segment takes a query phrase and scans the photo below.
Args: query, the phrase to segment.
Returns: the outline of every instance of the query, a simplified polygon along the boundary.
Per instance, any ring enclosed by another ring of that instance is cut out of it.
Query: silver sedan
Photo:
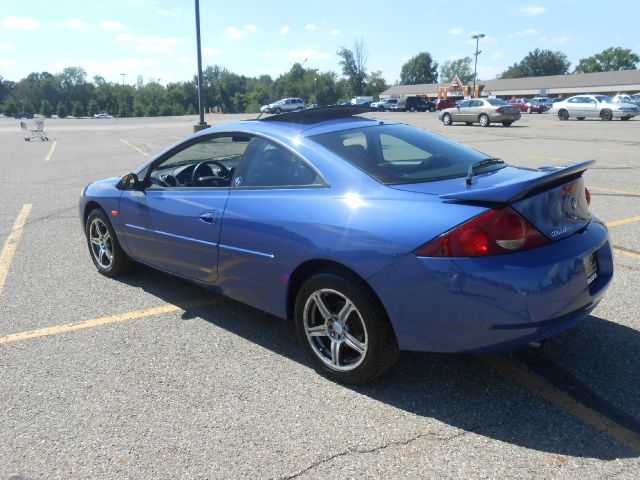
[[[557,115],[560,120],[568,120],[571,116],[583,121],[586,118],[599,118],[606,121],[616,118],[623,120],[628,120],[633,117],[640,114],[640,108],[630,103],[619,103],[615,102],[609,97],[605,95],[577,95],[555,103],[549,114]]]
[[[498,123],[502,123],[503,126],[509,126],[515,121],[519,120],[521,116],[519,107],[511,105],[503,100],[495,98],[482,98],[466,100],[461,102],[455,107],[442,110],[439,113],[439,117],[444,125],[450,125],[454,122],[463,122],[468,125],[478,123],[483,127],[489,126],[491,122]]]

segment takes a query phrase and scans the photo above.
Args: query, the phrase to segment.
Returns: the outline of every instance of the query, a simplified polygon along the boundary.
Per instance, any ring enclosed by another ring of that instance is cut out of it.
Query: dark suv
[[[399,99],[397,105],[397,110],[410,111],[414,112],[419,111],[425,112],[427,111],[434,112],[436,108],[434,102],[429,101],[426,97],[413,96],[410,96]]]

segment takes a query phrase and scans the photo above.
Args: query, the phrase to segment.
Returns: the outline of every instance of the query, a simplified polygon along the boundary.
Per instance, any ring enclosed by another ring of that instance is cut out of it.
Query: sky
[[[341,73],[337,52],[343,46],[352,50],[356,41],[363,41],[367,55],[367,71],[380,71],[390,85],[399,80],[402,65],[420,52],[428,51],[439,64],[467,56],[473,57],[475,42],[470,35],[484,33],[479,45],[478,79],[490,80],[536,48],[563,51],[574,67],[580,60],[612,46],[628,48],[640,55],[640,0],[627,0],[606,2],[590,0],[521,1],[415,0],[323,0],[319,1],[263,0],[200,0],[200,11],[203,66],[218,64],[239,75],[254,76],[269,74],[275,77],[288,71],[295,62],[304,63],[304,68]],[[191,0],[0,0],[0,75],[6,80],[18,81],[33,72],[59,73],[67,66],[79,66],[85,69],[89,80],[98,74],[108,80],[133,84],[141,74],[145,82],[158,81],[162,84],[190,80],[197,71],[195,21],[195,1]]]

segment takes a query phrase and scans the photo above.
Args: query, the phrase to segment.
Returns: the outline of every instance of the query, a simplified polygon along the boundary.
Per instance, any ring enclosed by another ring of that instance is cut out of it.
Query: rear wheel
[[[416,107],[415,106],[411,106],[410,109],[411,112],[415,112],[416,111]]]
[[[434,112],[436,111],[435,106],[431,106],[430,108],[429,106],[429,110],[430,112]]]
[[[577,120],[581,121],[585,119],[585,117],[577,117]]]
[[[625,117],[621,117],[620,120],[625,121],[629,120],[632,117],[627,116]]]
[[[567,110],[566,110],[563,109],[558,112],[558,118],[563,121],[564,121],[568,120],[569,116],[569,114]]]
[[[490,120],[487,114],[481,114],[478,119],[478,121],[481,127],[488,127],[490,123]]]
[[[279,107],[275,109],[274,112],[276,114],[280,114],[282,112],[281,107],[280,109]]]
[[[465,125],[469,126],[473,125],[473,122],[465,122]]]
[[[511,121],[503,121],[502,124],[504,127],[509,127],[511,126],[513,122]]]
[[[131,261],[122,249],[120,245],[110,221],[102,209],[94,209],[90,213],[87,219],[85,230],[88,245],[91,255],[92,261],[100,273],[109,277],[115,277],[124,273],[131,267]]]
[[[613,116],[612,111],[607,109],[601,111],[600,116],[601,120],[605,121],[609,121],[612,120]]]
[[[446,126],[448,126],[452,124],[452,119],[450,114],[449,113],[445,113],[442,118],[443,124]]]
[[[369,288],[364,282],[348,273],[336,270],[318,273],[303,284],[296,299],[295,314],[296,331],[305,351],[319,372],[332,380],[351,384],[368,382],[386,371],[397,359],[399,351],[391,326],[381,305]]]

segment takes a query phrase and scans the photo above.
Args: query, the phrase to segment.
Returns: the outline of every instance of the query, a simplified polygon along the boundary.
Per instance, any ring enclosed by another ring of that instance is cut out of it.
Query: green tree
[[[56,111],[57,116],[60,118],[66,118],[68,115],[68,111],[66,106],[64,102],[60,101],[57,106]]]
[[[365,85],[365,95],[370,96],[379,97],[380,93],[388,88],[385,80],[382,75],[382,71],[373,71],[368,77],[368,79]]]
[[[18,105],[16,101],[13,97],[8,97],[4,103],[2,107],[2,110],[5,115],[10,116],[14,116],[18,111]]]
[[[559,51],[554,51],[536,49],[530,53],[522,60],[518,63],[514,64],[497,77],[501,79],[556,75],[563,75],[569,72],[570,63],[565,54]]]
[[[400,82],[403,84],[413,85],[417,84],[434,83],[438,82],[438,72],[437,74],[438,64],[432,58],[429,52],[422,52],[413,57],[402,66],[400,76]]]
[[[347,80],[348,92],[344,92],[349,96],[358,96],[364,94],[364,88],[367,78],[366,67],[367,55],[363,39],[355,41],[354,47],[353,51],[343,47],[336,53],[340,58],[339,64],[341,65],[343,74]]]
[[[40,105],[40,114],[46,117],[46,118],[50,118],[52,116],[53,112],[53,108],[50,102],[46,99],[43,99]]]
[[[473,81],[473,76],[472,59],[469,57],[465,57],[460,59],[451,61],[446,61],[440,66],[439,73],[440,82],[450,82],[456,74],[461,82],[465,83],[465,84]]]
[[[640,57],[634,53],[630,49],[626,49],[619,47],[614,48],[612,47],[601,52],[589,57],[581,59],[575,69],[573,73],[582,73],[601,72],[627,70],[635,70],[640,62]]]
[[[99,106],[96,100],[92,98],[88,103],[87,112],[89,116],[92,116],[99,112]]]
[[[84,107],[80,102],[76,100],[77,101],[73,101],[72,106],[72,114],[75,118],[79,118],[84,116],[85,115],[85,111]]]

